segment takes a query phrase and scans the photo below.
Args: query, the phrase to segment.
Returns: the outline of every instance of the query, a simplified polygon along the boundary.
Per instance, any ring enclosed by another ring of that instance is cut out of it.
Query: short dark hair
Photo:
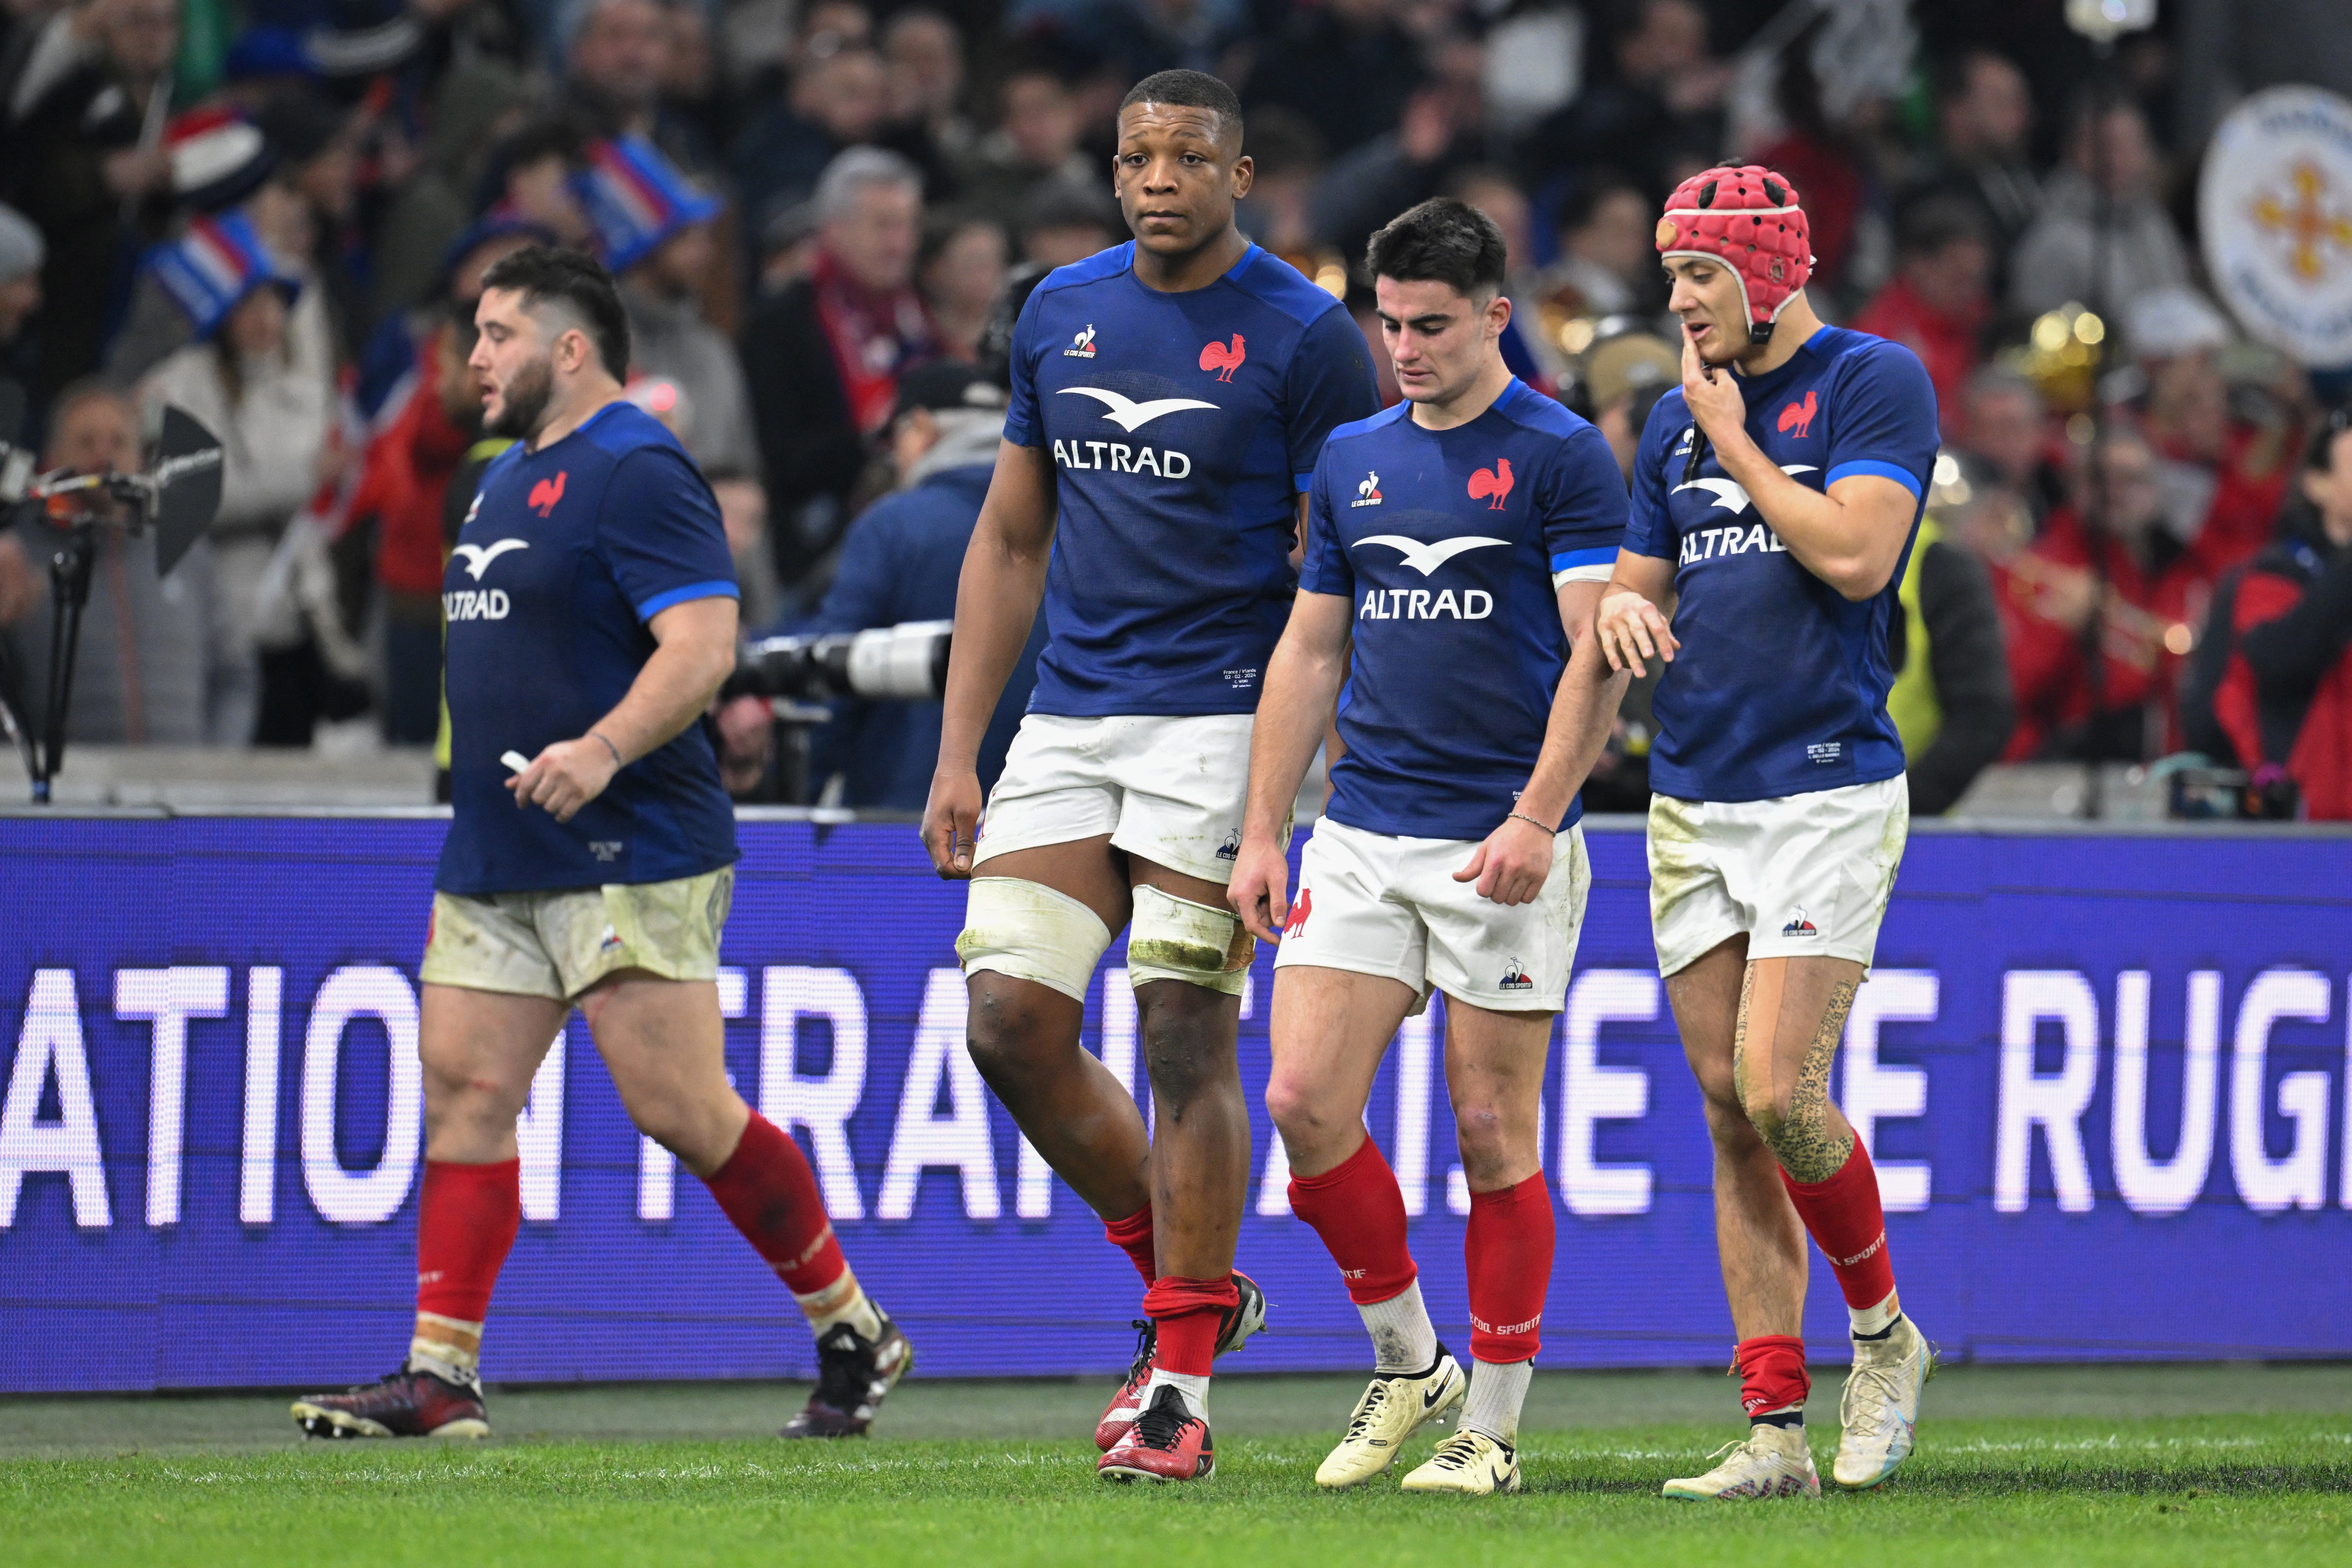
[[[1223,125],[1230,126],[1237,138],[1242,134],[1244,124],[1242,106],[1234,89],[1223,80],[1205,73],[1188,69],[1171,69],[1148,76],[1131,88],[1120,103],[1119,110],[1145,102],[1204,109],[1215,113]]]
[[[1504,237],[1492,218],[1464,202],[1448,196],[1426,200],[1392,220],[1371,236],[1366,259],[1371,275],[1403,281],[1431,280],[1445,283],[1465,297],[1500,290],[1506,277],[1507,255]]]
[[[499,258],[483,274],[483,290],[500,289],[519,291],[528,310],[550,301],[559,301],[581,316],[606,371],[616,379],[625,379],[632,356],[629,323],[610,273],[590,255],[572,247],[530,245]]]
[[[1973,240],[1990,247],[1992,241],[1990,226],[1981,208],[1969,199],[1953,194],[1937,194],[1922,197],[1902,212],[1897,221],[1898,253],[1905,257],[1931,256],[1959,242]]]

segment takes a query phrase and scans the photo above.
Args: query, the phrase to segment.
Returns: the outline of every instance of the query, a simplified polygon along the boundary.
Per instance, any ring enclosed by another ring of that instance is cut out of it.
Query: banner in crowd
[[[1915,834],[1832,1087],[1876,1156],[1905,1304],[1948,1352],[1990,1359],[2345,1357],[2352,1349],[2340,1279],[2351,1250],[2352,838]],[[416,972],[442,822],[428,819],[0,819],[0,1391],[339,1385],[394,1366],[408,1341],[423,1127]],[[932,875],[908,826],[750,821],[719,983],[731,1076],[749,1099],[803,1139],[851,1260],[937,1375],[1099,1374],[1124,1366],[1139,1285],[1093,1216],[1022,1141],[964,1051],[964,991],[951,952],[963,897]],[[1560,1231],[1540,1358],[1545,1365],[1725,1364],[1732,1338],[1713,1245],[1709,1145],[1654,963],[1639,832],[1596,829],[1589,923],[1547,1068],[1542,1146]],[[520,1133],[525,1222],[494,1301],[483,1366],[494,1381],[808,1375],[814,1356],[793,1302],[689,1174],[631,1128],[578,1017],[547,1056]],[[1272,962],[1262,951],[1244,1003],[1241,1058],[1253,1113],[1254,1174],[1239,1260],[1267,1290],[1271,1325],[1233,1371],[1365,1366],[1363,1332],[1317,1238],[1287,1215],[1286,1166],[1262,1108]],[[1402,1183],[1431,1311],[1457,1350],[1468,1337],[1461,1249],[1467,1206],[1444,1084],[1443,1005],[1407,1025],[1387,1056],[1367,1120]],[[1113,947],[1088,1000],[1086,1042],[1149,1105],[1120,949]],[[1828,1271],[1815,1262],[1806,1327],[1834,1358],[1843,1319]]]

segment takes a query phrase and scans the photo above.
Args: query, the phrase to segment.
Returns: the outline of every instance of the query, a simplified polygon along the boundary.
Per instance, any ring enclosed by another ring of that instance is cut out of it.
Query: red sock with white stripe
[[[1783,1169],[1780,1176],[1801,1220],[1830,1264],[1849,1310],[1854,1334],[1873,1338],[1887,1333],[1899,1314],[1894,1273],[1888,1252],[1881,1197],[1870,1155],[1857,1136],[1849,1157],[1836,1174],[1822,1183],[1798,1183]]]
[[[420,1192],[418,1215],[416,1319],[407,1367],[461,1384],[476,1376],[483,1327],[495,1282],[520,1229],[520,1160],[471,1164],[426,1159]]]
[[[753,1111],[732,1155],[704,1181],[724,1213],[787,1285],[818,1335],[845,1321],[869,1341],[878,1340],[883,1331],[880,1315],[860,1287],[838,1244],[814,1173],[792,1136]]]
[[[1293,1214],[1315,1229],[1333,1259],[1374,1343],[1378,1373],[1421,1373],[1434,1364],[1438,1344],[1417,1284],[1417,1269],[1406,1244],[1407,1218],[1400,1186],[1374,1142],[1368,1136],[1347,1160],[1315,1177],[1292,1176],[1288,1190]]]
[[[1219,1279],[1201,1279],[1162,1275],[1146,1292],[1143,1308],[1157,1328],[1152,1375],[1143,1394],[1142,1403],[1147,1408],[1161,1386],[1179,1387],[1194,1415],[1205,1417],[1207,1391],[1223,1314],[1238,1304],[1239,1291],[1229,1273]]]
[[[1465,1240],[1474,1365],[1460,1426],[1466,1430],[1477,1430],[1507,1445],[1515,1445],[1519,1410],[1531,1380],[1532,1360],[1540,1347],[1540,1324],[1555,1251],[1556,1224],[1545,1175],[1540,1169],[1513,1187],[1473,1195]]]

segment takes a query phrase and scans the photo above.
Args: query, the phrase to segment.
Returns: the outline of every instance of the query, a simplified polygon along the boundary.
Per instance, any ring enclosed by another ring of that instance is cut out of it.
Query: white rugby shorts
[[[1907,780],[1899,775],[1880,781],[1756,801],[1699,803],[1655,794],[1647,821],[1651,907],[1660,972],[1670,977],[1735,935],[1748,936],[1748,957],[1826,956],[1852,959],[1868,968],[1908,833]]]
[[[992,856],[1108,833],[1114,847],[1183,873],[1220,883],[1228,882],[1239,847],[1248,776],[1252,714],[1076,717],[1031,713],[1024,717],[983,811],[974,855],[976,872]]]
[[[1508,906],[1478,895],[1475,883],[1453,880],[1477,849],[1477,841],[1391,836],[1348,826],[1325,818],[1317,822],[1305,852],[1276,967],[1304,965],[1391,977],[1414,989],[1424,1006],[1432,988],[1475,1007],[1499,1011],[1557,1011],[1563,1004],[1591,879],[1580,823],[1556,836],[1552,871],[1535,901]]]

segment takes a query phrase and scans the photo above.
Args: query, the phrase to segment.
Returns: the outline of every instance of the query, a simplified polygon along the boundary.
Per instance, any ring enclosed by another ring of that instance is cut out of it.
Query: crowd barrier
[[[2352,1260],[2352,837],[1919,831],[1914,835],[1832,1089],[1875,1154],[1906,1306],[1950,1354],[2016,1360],[2345,1357],[2352,1349],[2343,1284]],[[329,1385],[375,1376],[398,1361],[408,1338],[422,1125],[415,975],[442,822],[429,818],[15,818],[0,821],[0,1392]],[[1101,1374],[1125,1364],[1139,1287],[1094,1217],[1030,1150],[971,1067],[952,944],[962,909],[903,824],[749,821],[720,981],[731,1075],[749,1099],[803,1140],[849,1257],[938,1375]],[[1594,884],[1574,983],[1547,1066],[1543,1149],[1560,1228],[1540,1360],[1547,1366],[1725,1364],[1733,1338],[1714,1252],[1708,1146],[1654,964],[1639,831],[1591,830]],[[792,1301],[690,1176],[632,1129],[576,1016],[538,1079],[521,1132],[525,1222],[493,1304],[484,1373],[496,1381],[806,1376],[814,1357]],[[1272,954],[1261,951],[1241,1026],[1255,1162],[1239,1260],[1266,1288],[1272,1325],[1234,1371],[1364,1366],[1362,1330],[1318,1239],[1287,1214],[1284,1159],[1262,1108]],[[1367,1119],[1402,1183],[1430,1310],[1457,1350],[1468,1337],[1461,1253],[1466,1206],[1442,1075],[1442,1007],[1391,1049]],[[1086,1041],[1148,1105],[1121,948],[1112,948],[1089,998]],[[1814,1265],[1806,1332],[1834,1343],[1844,1321],[1826,1269]]]

